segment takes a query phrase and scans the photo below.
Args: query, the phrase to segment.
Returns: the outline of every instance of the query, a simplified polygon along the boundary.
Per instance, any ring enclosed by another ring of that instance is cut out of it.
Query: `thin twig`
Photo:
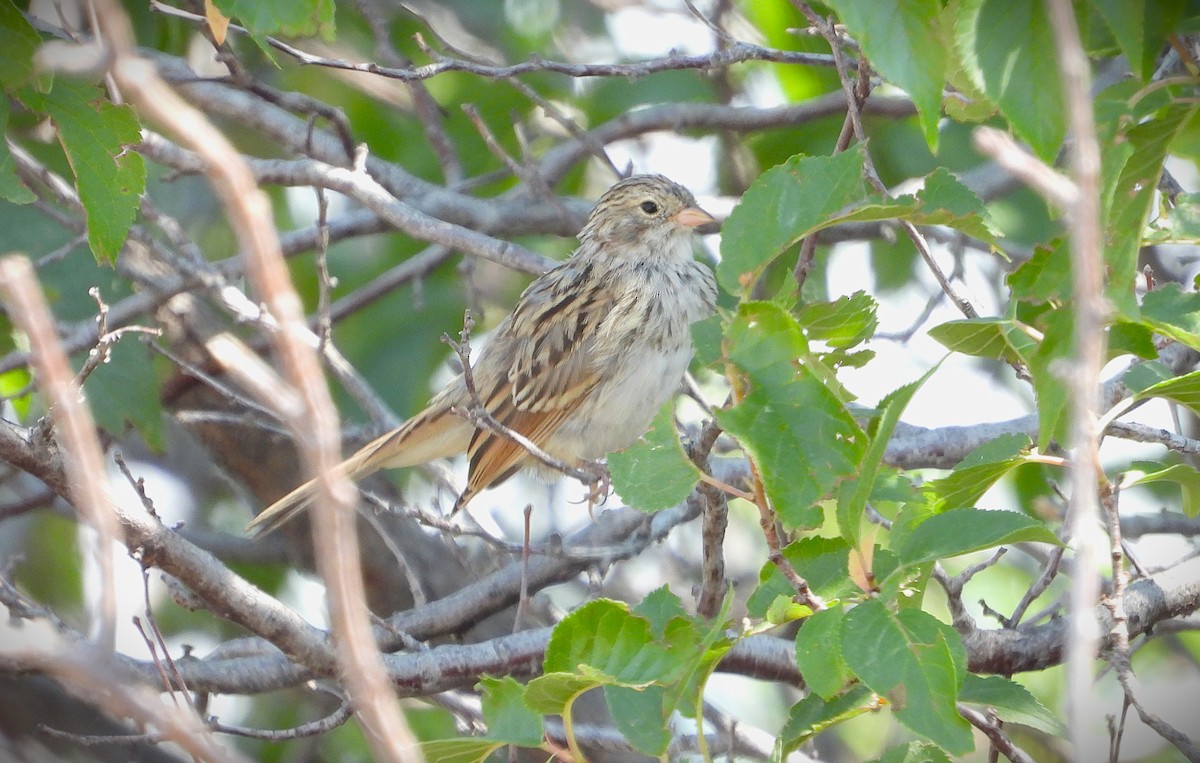
[[[122,539],[120,527],[111,507],[103,455],[91,413],[73,377],[68,359],[56,335],[52,316],[30,260],[16,254],[0,260],[0,288],[11,321],[28,337],[34,367],[54,425],[54,431],[65,454],[64,462],[70,485],[71,500],[82,520],[96,532],[96,538],[84,540],[100,574],[98,601],[88,601],[93,635],[102,650],[111,652],[115,647],[116,621],[116,585],[111,548]]]
[[[1103,297],[1102,224],[1100,212],[1100,155],[1090,90],[1090,67],[1070,0],[1049,0],[1047,7],[1054,32],[1068,125],[1074,140],[1070,151],[1072,180],[1078,194],[1069,203],[1067,218],[1073,279],[1075,353],[1066,382],[1071,397],[1070,472],[1071,496],[1065,528],[1076,548],[1068,615],[1071,632],[1066,661],[1068,728],[1076,759],[1083,759],[1083,744],[1091,718],[1086,713],[1093,686],[1092,665],[1096,655],[1099,636],[1093,614],[1099,587],[1099,550],[1091,532],[1099,520],[1098,481],[1103,475],[1099,461],[1097,419],[1100,411],[1099,382],[1104,360],[1106,309]]]

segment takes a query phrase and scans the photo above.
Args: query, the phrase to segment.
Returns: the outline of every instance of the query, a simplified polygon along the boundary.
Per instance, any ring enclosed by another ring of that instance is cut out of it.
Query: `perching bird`
[[[645,432],[655,414],[676,391],[693,355],[689,325],[712,314],[718,291],[711,271],[692,258],[694,228],[713,221],[687,189],[659,175],[638,175],[617,182],[600,198],[579,235],[580,246],[569,259],[537,278],[521,295],[514,310],[497,326],[471,370],[479,400],[499,423],[523,435],[550,455],[571,465],[629,446]],[[341,472],[355,480],[381,469],[407,467],[462,453],[469,455],[469,482],[453,508],[457,511],[482,490],[505,480],[523,468],[554,474],[511,438],[476,424],[453,409],[470,409],[472,402],[461,374],[434,396],[425,409],[395,429],[370,442],[340,465]],[[301,512],[313,496],[314,483],[309,481],[270,506],[249,523],[247,530],[257,535],[272,531]]]

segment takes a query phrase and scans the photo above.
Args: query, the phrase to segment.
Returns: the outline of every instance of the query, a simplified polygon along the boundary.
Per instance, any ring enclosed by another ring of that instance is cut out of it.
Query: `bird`
[[[676,393],[693,355],[690,326],[714,313],[718,289],[711,269],[693,258],[695,228],[714,222],[685,187],[659,174],[644,174],[621,179],[600,196],[578,236],[579,245],[570,257],[535,279],[520,295],[513,310],[496,326],[470,369],[475,399],[462,373],[435,394],[421,412],[364,446],[336,467],[339,473],[356,481],[378,470],[409,467],[465,453],[469,459],[468,482],[450,513],[456,513],[482,490],[500,483],[524,468],[543,478],[550,479],[557,475],[510,437],[463,415],[475,402],[505,427],[526,437],[550,456],[569,464],[587,463],[629,446],[646,432],[655,414]],[[247,525],[247,532],[257,536],[273,531],[305,510],[315,491],[315,481],[308,481],[266,508]]]

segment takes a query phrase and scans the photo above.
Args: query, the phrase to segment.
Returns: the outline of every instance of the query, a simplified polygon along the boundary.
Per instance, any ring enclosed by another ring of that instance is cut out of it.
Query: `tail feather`
[[[473,429],[464,419],[445,410],[428,408],[398,428],[376,438],[337,466],[337,475],[356,481],[384,468],[399,468],[417,465],[439,458],[448,457],[465,451]],[[293,519],[305,510],[315,496],[316,480],[309,480],[293,490],[262,511],[247,524],[245,531],[255,537],[260,537],[277,529]]]

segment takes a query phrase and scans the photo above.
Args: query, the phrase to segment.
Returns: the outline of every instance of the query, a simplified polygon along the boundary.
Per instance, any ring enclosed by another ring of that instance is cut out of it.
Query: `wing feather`
[[[575,266],[569,261],[550,277],[539,280],[524,293],[513,313],[499,329],[489,350],[497,357],[513,358],[506,374],[497,374],[493,388],[478,390],[485,406],[496,420],[544,449],[565,421],[602,379],[596,349],[596,338],[614,300],[611,286],[593,277],[593,264]],[[468,448],[470,471],[467,487],[456,505],[464,505],[480,490],[503,481],[530,461],[525,448],[511,439],[480,426],[474,434]]]

